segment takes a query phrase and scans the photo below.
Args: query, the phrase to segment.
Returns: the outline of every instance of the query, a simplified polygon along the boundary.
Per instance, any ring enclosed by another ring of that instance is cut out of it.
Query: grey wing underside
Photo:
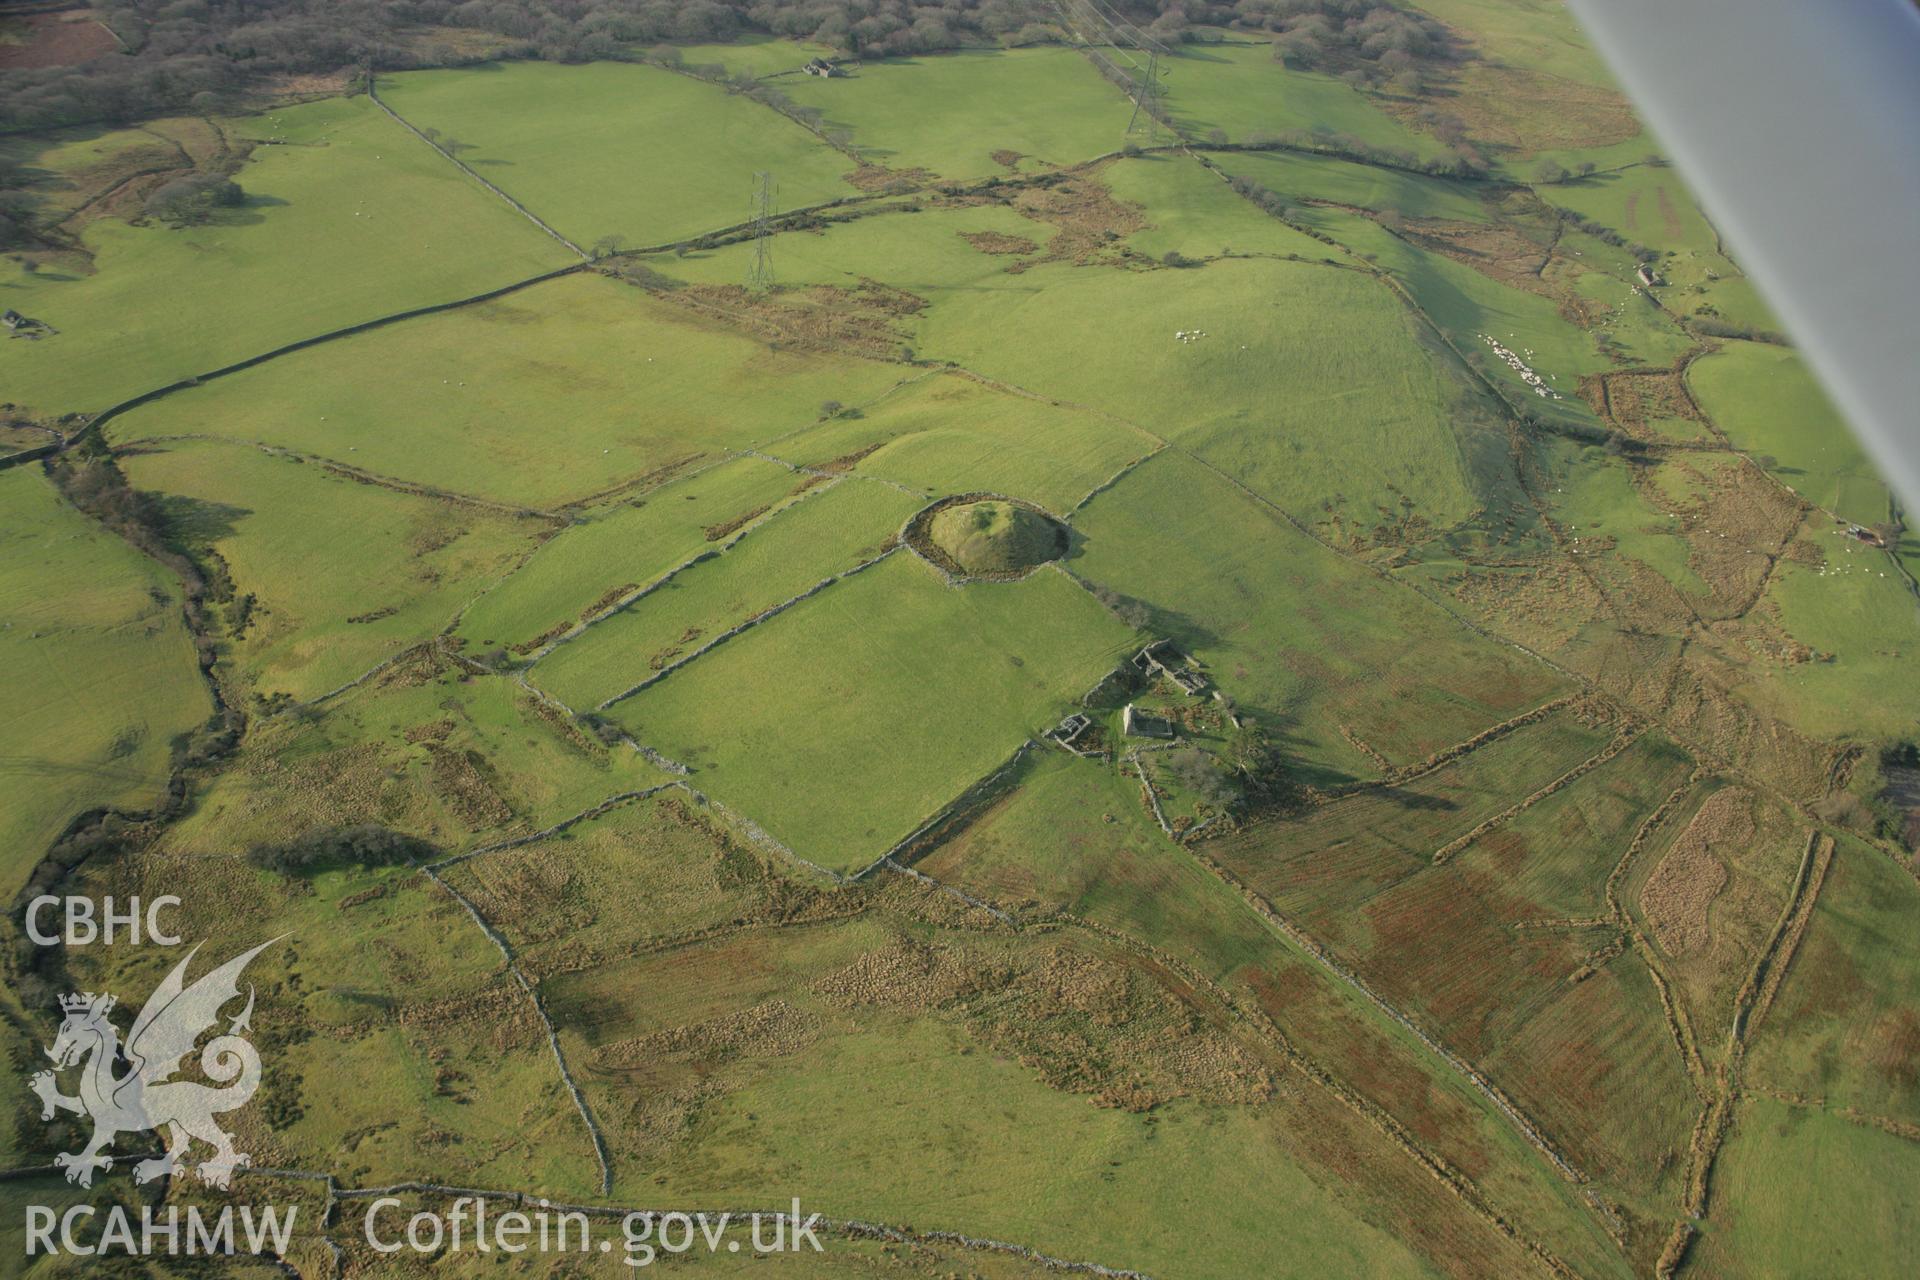
[[[1724,237],[1910,511],[1920,508],[1920,364],[1915,348],[1920,312],[1920,12],[1910,0],[1567,0]]]

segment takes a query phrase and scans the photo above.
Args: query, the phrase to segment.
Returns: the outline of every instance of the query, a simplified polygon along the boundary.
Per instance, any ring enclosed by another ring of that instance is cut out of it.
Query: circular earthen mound
[[[929,541],[966,576],[993,577],[1020,575],[1041,564],[1062,557],[1068,544],[1066,528],[1039,510],[1001,499],[983,499],[946,506],[934,512],[928,532]]]

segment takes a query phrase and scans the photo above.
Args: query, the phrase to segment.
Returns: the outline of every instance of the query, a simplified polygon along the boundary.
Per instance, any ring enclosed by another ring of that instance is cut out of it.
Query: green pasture
[[[819,466],[878,445],[855,464],[855,473],[905,484],[933,495],[986,491],[1023,499],[1061,515],[1128,464],[1151,453],[1159,443],[1146,432],[1099,414],[1005,392],[964,376],[943,374],[907,385],[855,416],[838,418],[768,446],[777,456],[800,465]]]
[[[1692,546],[1685,534],[1681,514],[1696,486],[1679,475],[1667,475],[1665,468],[1652,483],[1637,484],[1627,466],[1600,446],[1551,439],[1537,445],[1536,458],[1551,489],[1546,495],[1553,517],[1565,537],[1567,550],[1595,573],[1616,579],[1620,590],[1637,593],[1645,603],[1652,603],[1644,587],[1617,576],[1632,571],[1621,562],[1631,562],[1651,569],[1699,608],[1712,602],[1712,591],[1691,562]]]
[[[1224,692],[1250,710],[1303,775],[1321,782],[1372,774],[1378,769],[1341,736],[1341,724],[1394,762],[1409,763],[1545,699],[1560,683],[1544,668],[1475,635],[1433,605],[1320,547],[1208,468],[1178,452],[1159,455],[1091,502],[1074,523],[1080,541],[1069,567],[1100,585],[1142,601],[1152,609],[1151,629],[1170,636],[1201,659]]]
[[[20,187],[27,194],[36,216],[44,218],[69,215],[126,172],[179,164],[179,154],[170,143],[171,132],[184,122],[164,118],[148,122],[144,128],[111,129],[99,126],[85,126],[37,134],[10,134],[0,138],[0,159],[22,169]]]
[[[613,235],[632,246],[664,244],[751,220],[756,173],[774,173],[781,209],[813,205],[857,194],[842,178],[854,164],[800,125],[714,84],[655,67],[626,63],[595,63],[579,66],[527,61],[382,76],[381,97],[411,124],[467,145],[458,158],[582,246]]]
[[[927,1019],[871,1017],[868,1025],[826,1039],[799,1058],[768,1061],[704,1120],[712,1143],[672,1158],[660,1175],[673,1195],[769,1203],[798,1181],[823,1203],[858,1203],[870,1217],[1025,1241],[1050,1254],[1194,1276],[1236,1280],[1254,1266],[1263,1276],[1307,1278],[1331,1274],[1418,1277],[1427,1267],[1405,1243],[1369,1221],[1376,1191],[1336,1190],[1307,1143],[1281,1129],[1268,1112],[1176,1102],[1150,1116],[1088,1107],[1086,1099],[1049,1089],[1012,1060],[975,1051],[962,1033]],[[1370,1166],[1402,1158],[1369,1131],[1349,1157]]]
[[[1911,1125],[1920,1122],[1920,1080],[1915,1079],[1911,1042],[1920,1024],[1920,942],[1910,926],[1920,898],[1912,879],[1882,853],[1852,838],[1840,840],[1807,931],[1775,1001],[1753,1035],[1748,1060],[1751,1078],[1788,1093],[1823,1098],[1831,1109],[1847,1107]]]
[[[560,646],[537,664],[532,679],[571,707],[585,711],[628,690],[658,669],[725,631],[795,597],[821,581],[880,554],[924,501],[884,485],[849,477],[800,499],[713,557],[675,573],[648,594]]]
[[[550,525],[356,482],[311,463],[224,441],[175,443],[126,455],[122,466],[133,486],[158,496],[176,541],[216,553],[231,573],[236,594],[253,598],[243,634],[230,643],[230,656],[249,676],[257,692],[309,699],[346,683],[410,645],[429,639],[449,624],[459,609],[535,547]]]
[[[1811,1276],[1899,1274],[1920,1248],[1920,1157],[1913,1142],[1819,1109],[1800,1107],[1750,1092],[1743,1097],[1716,1167],[1715,1209],[1695,1247],[1702,1269],[1769,1280]]]
[[[949,587],[904,550],[737,638],[613,709],[611,714],[641,741],[694,768],[691,783],[751,817],[804,856],[840,870],[865,865],[1004,760],[1024,738],[1048,727],[1117,660],[1134,636],[1063,575],[1046,569],[1018,582]]]
[[[69,820],[83,810],[107,804],[138,810],[162,800],[175,738],[202,723],[213,710],[182,620],[179,586],[156,564],[69,506],[38,470],[24,467],[0,474],[0,659],[9,675],[0,688],[0,892],[11,895]]]
[[[1151,225],[1127,238],[1129,245],[1149,257],[1162,258],[1170,253],[1193,259],[1232,255],[1293,256],[1314,260],[1346,260],[1340,250],[1307,236],[1261,210],[1239,195],[1217,174],[1185,155],[1157,154],[1118,161],[1101,172],[1114,197],[1143,207]]]
[[[1737,270],[1720,255],[1717,235],[1697,205],[1678,170],[1668,165],[1641,165],[1598,173],[1569,182],[1539,185],[1535,191],[1550,203],[1577,212],[1591,221],[1619,232],[1629,241],[1667,252],[1702,256],[1725,273]]]
[[[832,56],[830,47],[752,34],[744,34],[730,43],[669,44],[663,48],[687,67],[722,65],[730,75],[763,78],[800,78],[800,67],[815,56]]]
[[[1476,505],[1469,459],[1448,418],[1460,391],[1416,337],[1410,319],[1395,298],[1362,273],[1313,264],[1255,260],[1216,262],[1197,269],[1144,272],[1050,267],[941,297],[921,324],[923,350],[1028,390],[1101,409],[1183,445],[1297,515],[1314,520],[1327,503],[1343,517],[1371,527],[1385,506],[1398,521],[1402,494],[1431,525],[1450,525]],[[1189,342],[1175,335],[1183,331],[1204,334]]]
[[[923,206],[904,201],[882,206],[887,211],[805,230],[780,233],[771,240],[775,274],[782,289],[821,285],[855,288],[872,279],[923,296],[938,288],[970,288],[1033,256],[1051,240],[1056,229],[1001,205]],[[715,249],[649,256],[646,264],[675,279],[702,284],[739,285],[747,281],[755,253],[754,244],[744,241]],[[990,254],[974,247],[965,236],[989,232],[1034,243],[1034,254]]]
[[[463,613],[455,634],[483,649],[532,644],[556,628],[564,629],[582,621],[620,595],[652,583],[695,556],[717,547],[706,534],[760,509],[776,507],[789,497],[799,478],[787,468],[761,458],[746,456],[694,467],[668,483],[587,510],[543,544],[516,569],[498,580]]]
[[[61,254],[29,274],[16,257],[0,260],[0,307],[16,309],[58,330],[36,341],[10,341],[0,362],[7,398],[44,414],[101,410],[122,399],[332,329],[415,307],[457,299],[567,264],[572,256],[360,97],[280,109],[280,121],[293,137],[286,145],[258,147],[235,177],[248,194],[247,206],[185,230],[100,217],[80,234],[88,259]]]
[[[546,506],[577,501],[702,454],[752,445],[813,419],[824,398],[857,403],[894,384],[905,372],[893,366],[832,355],[770,349],[719,320],[673,306],[629,285],[590,274],[566,277],[494,301],[329,343],[143,407],[114,424],[121,441],[203,432],[290,448],[390,477],[507,503]]]
[[[780,80],[779,87],[800,103],[823,111],[827,128],[849,130],[854,150],[868,161],[898,170],[922,169],[946,179],[982,178],[1007,171],[993,153],[1018,152],[1017,166],[1070,166],[1123,148],[1131,105],[1123,91],[1106,82],[1082,53],[1056,45],[1030,48],[965,51],[908,58],[863,61],[849,76],[824,79],[803,76]]]
[[[1736,446],[1813,503],[1846,520],[1870,526],[1888,520],[1888,494],[1884,482],[1797,353],[1786,347],[1730,340],[1715,351],[1688,365],[1687,380],[1702,409]]]
[[[1445,151],[1433,138],[1408,129],[1358,90],[1330,74],[1286,68],[1275,56],[1268,41],[1181,45],[1174,57],[1163,62],[1163,100],[1176,126],[1189,141],[1204,142],[1218,129],[1232,143],[1258,142],[1261,136],[1300,130],[1320,135],[1330,144],[1346,137],[1372,148],[1408,152],[1425,158]]]
[[[1292,200],[1326,202],[1400,214],[1409,218],[1427,218],[1476,223],[1489,223],[1492,215],[1483,192],[1471,182],[1419,175],[1330,157],[1305,155],[1286,151],[1250,151],[1218,154],[1214,160],[1231,176],[1249,180]]]
[[[1865,741],[1914,734],[1916,706],[1910,697],[1893,696],[1907,684],[1914,655],[1920,652],[1920,602],[1888,553],[1863,546],[1834,527],[1813,527],[1806,534],[1825,556],[1821,567],[1783,562],[1769,583],[1761,608],[1790,636],[1815,650],[1813,661],[1752,666],[1742,691],[1751,701],[1804,732],[1819,736]]]

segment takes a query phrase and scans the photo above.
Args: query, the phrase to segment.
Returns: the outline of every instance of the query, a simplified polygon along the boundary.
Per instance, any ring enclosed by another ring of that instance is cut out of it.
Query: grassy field
[[[1342,253],[1266,214],[1232,191],[1226,182],[1188,156],[1161,154],[1122,160],[1102,173],[1116,198],[1141,206],[1153,224],[1129,237],[1129,244],[1149,257],[1162,258],[1169,253],[1195,259],[1230,255],[1297,256],[1311,260],[1344,259]]]
[[[455,634],[484,649],[534,647],[553,632],[582,622],[628,592],[650,585],[697,555],[716,549],[734,535],[719,533],[729,525],[790,500],[798,478],[786,466],[747,456],[689,467],[684,475],[632,497],[613,500],[584,512],[509,575],[502,578],[464,612]]]
[[[292,880],[256,869],[228,852],[202,849],[87,870],[78,888],[96,895],[178,893],[183,936],[203,944],[202,965],[285,935],[247,970],[262,1009],[256,1025],[275,1061],[254,1106],[228,1120],[257,1166],[287,1168],[325,1167],[349,1155],[341,1173],[375,1186],[431,1165],[465,1184],[536,1186],[556,1196],[591,1194],[598,1176],[585,1132],[555,1070],[551,1051],[526,993],[501,969],[499,953],[452,898],[414,871],[337,870]],[[161,948],[99,947],[73,960],[74,980],[93,990],[150,991],[180,957]]]
[[[253,598],[229,651],[258,693],[309,699],[348,682],[406,647],[425,641],[445,627],[462,607],[535,547],[552,525],[357,482],[314,464],[225,441],[179,442],[123,459],[130,484],[159,496],[176,540],[219,556],[230,572],[236,593]]]
[[[542,688],[581,711],[621,695],[662,667],[724,632],[801,594],[822,580],[881,554],[923,501],[885,486],[849,477],[794,503],[712,558],[678,572],[636,602],[565,643],[538,663],[532,677]]]
[[[824,398],[857,403],[896,383],[904,370],[841,356],[772,350],[720,321],[681,309],[625,284],[586,274],[559,280],[485,304],[332,343],[143,407],[115,424],[115,438],[125,441],[203,431],[297,450],[395,478],[507,503],[543,506],[581,500],[697,456],[755,444],[812,420]],[[356,376],[371,360],[384,371],[377,381]]]
[[[1146,273],[1042,268],[1005,285],[942,297],[923,323],[922,348],[1021,387],[1101,409],[1180,443],[1297,515],[1313,520],[1326,502],[1346,518],[1371,527],[1387,506],[1395,523],[1407,515],[1397,499],[1406,495],[1419,517],[1440,526],[1461,518],[1474,504],[1468,462],[1447,418],[1459,390],[1425,355],[1402,308],[1389,293],[1360,273],[1301,263],[1233,260],[1191,270]],[[1054,336],[1044,349],[1021,337],[1034,331]],[[1198,330],[1205,336],[1183,342],[1175,332]]]
[[[1784,1093],[1821,1098],[1830,1111],[1852,1110],[1858,1115],[1920,1125],[1920,1079],[1916,1079],[1914,1045],[1920,1034],[1920,949],[1908,924],[1917,905],[1914,882],[1882,854],[1850,839],[1840,842],[1806,934],[1776,1000],[1754,1036],[1748,1059],[1751,1078]]]
[[[864,61],[850,76],[823,80],[804,76],[779,83],[797,102],[824,111],[827,127],[850,130],[853,149],[867,161],[901,171],[923,170],[947,179],[979,178],[1034,165],[1067,166],[1122,149],[1131,103],[1077,52],[1054,46],[990,51],[969,51],[912,58]],[[947,109],[963,97],[969,107],[964,113]],[[995,154],[1014,153],[1007,165]]]
[[[1304,774],[1322,781],[1374,774],[1378,767],[1348,741],[1343,728],[1398,763],[1411,762],[1543,700],[1559,683],[1544,670],[1471,634],[1439,610],[1327,552],[1209,469],[1177,452],[1154,458],[1094,500],[1074,522],[1080,545],[1070,565],[1078,574],[1151,606],[1154,630],[1169,635],[1203,661],[1224,691],[1254,713]]]
[[[1391,927],[1418,915],[1377,910],[1375,903],[1398,884],[1445,879],[1432,864],[1435,853],[1561,776],[1606,745],[1608,737],[1561,712],[1502,736],[1418,780],[1395,786],[1369,788],[1308,810],[1296,819],[1259,822],[1216,842],[1215,856],[1255,890],[1332,941],[1363,951],[1392,944]]]
[[[930,496],[978,491],[1016,496],[1055,513],[1064,513],[1122,468],[1153,451],[1159,443],[1146,432],[1100,415],[1005,392],[963,376],[943,375],[909,384],[854,417],[840,418],[768,446],[780,457],[803,466],[823,466],[872,448],[854,464],[856,474],[882,478],[923,490]]]
[[[1332,139],[1348,137],[1368,146],[1428,156],[1445,150],[1434,139],[1406,128],[1361,92],[1329,74],[1288,69],[1274,58],[1270,43],[1252,41],[1180,46],[1176,57],[1165,62],[1164,101],[1176,126],[1190,139],[1205,140],[1217,129],[1235,144],[1300,129]]]
[[[1920,1186],[1914,1143],[1818,1110],[1798,1108],[1766,1097],[1750,1095],[1744,1099],[1717,1167],[1714,1217],[1696,1248],[1700,1268],[1773,1280],[1812,1275],[1871,1274],[1882,1270],[1890,1259],[1910,1258],[1920,1243],[1915,1234],[1916,1186]]]
[[[1732,341],[1688,366],[1687,379],[1702,408],[1733,443],[1806,498],[1839,518],[1870,526],[1887,521],[1889,491],[1801,360],[1791,349],[1758,343]]]
[[[175,737],[200,725],[213,710],[182,620],[179,587],[152,562],[72,509],[37,470],[24,468],[0,474],[0,658],[10,676],[0,686],[0,858],[0,891],[10,897],[65,824],[83,810],[104,804],[136,809],[156,804],[164,793]]]
[[[1291,199],[1320,201],[1395,212],[1412,218],[1438,218],[1475,223],[1489,221],[1490,213],[1483,194],[1470,183],[1424,176],[1331,158],[1277,151],[1229,153],[1215,159],[1233,177],[1243,177]]]
[[[843,178],[855,165],[804,128],[722,88],[657,68],[624,63],[595,63],[574,68],[532,61],[382,77],[382,98],[410,123],[466,145],[459,158],[581,245],[614,235],[633,246],[665,244],[750,220],[755,173],[768,170],[778,176],[780,208],[790,209],[858,194]]]
[[[1777,991],[1750,1016],[1730,1129],[1683,1276],[1892,1274],[1910,1253],[1920,970],[1906,857],[1878,835],[1881,748],[1912,733],[1917,596],[1896,559],[1845,531],[1894,521],[1886,490],[1790,349],[1707,337],[1691,317],[1770,326],[1765,309],[1557,3],[1429,0],[1474,57],[1383,88],[1284,67],[1258,32],[1203,29],[1160,63],[1184,146],[1127,145],[1128,96],[1063,44],[860,60],[829,80],[796,71],[826,47],[769,37],[626,51],[701,68],[511,59],[382,76],[383,97],[510,197],[505,200],[360,96],[0,141],[0,159],[24,166],[37,246],[0,262],[0,298],[57,330],[0,344],[0,452],[50,438],[29,419],[88,408],[330,328],[510,284],[503,296],[333,339],[164,396],[108,423],[103,442],[130,483],[71,507],[38,465],[0,473],[0,868],[16,889],[70,816],[95,805],[152,806],[181,760],[179,813],[96,844],[61,892],[182,897],[181,930],[211,956],[284,934],[251,971],[265,1084],[234,1122],[257,1167],[327,1170],[345,1187],[411,1180],[661,1208],[786,1203],[1166,1277],[1649,1275],[1681,1209],[1697,1117],[1733,1052],[1736,999],[1775,933],[1809,840],[1831,826],[1839,846]],[[133,1009],[174,960],[152,947],[30,953],[16,927],[0,1003],[0,1055],[37,1059],[60,990],[111,990]],[[794,1274],[1033,1277],[1033,1257],[869,1239]],[[412,865],[265,871],[267,847],[341,827],[378,827],[429,842]],[[898,539],[930,502],[1030,503],[1064,523],[951,507],[935,540],[982,565],[1059,554],[1018,580],[953,582]],[[171,163],[234,173],[249,203],[187,230],[133,220]],[[1498,180],[1463,182],[1309,153],[1312,146],[1443,154],[1430,129],[1474,138]],[[1200,698],[1107,679],[1148,638],[1168,638],[1206,681]],[[69,1142],[20,1090],[0,1129],[7,1167],[38,1166]],[[147,530],[195,560],[211,585],[189,638],[180,584],[112,529]],[[1129,758],[1118,728],[1127,701],[1179,723],[1173,746]],[[797,217],[762,244],[737,234],[762,171]],[[289,1265],[386,1275],[390,1260],[306,1237]],[[244,731],[212,753],[195,643]],[[711,79],[714,65],[791,95],[819,132]],[[1099,748],[1080,758],[1039,736],[1086,705]],[[1602,226],[1661,254],[1652,297]],[[579,263],[512,201],[594,250],[646,248]],[[459,27],[466,55],[505,58],[506,39]],[[475,1277],[497,1264],[447,1254],[419,1265]],[[779,1266],[739,1256],[689,1262],[719,1275]],[[912,835],[913,877],[873,862]],[[604,1170],[567,1079],[606,1138]],[[846,38],[873,52],[881,11]],[[776,284],[744,289],[764,249]]]
[[[1065,577],[1046,570],[1020,582],[949,588],[904,551],[743,635],[611,710],[614,717],[641,741],[694,768],[692,784],[750,815],[804,856],[840,870],[864,866],[1006,758],[1024,738],[1048,727],[1117,660],[1133,635]]]
[[[16,256],[0,260],[0,307],[18,310],[59,330],[38,341],[7,344],[7,398],[44,414],[98,410],[139,393],[318,333],[410,308],[457,299],[567,264],[572,256],[362,99],[335,99],[280,110],[277,123],[254,120],[287,144],[258,148],[235,176],[249,196],[247,205],[202,226],[133,225],[117,216],[95,218],[79,234],[86,255],[56,255],[30,275]]]
[[[1112,1104],[1089,1111],[1085,1097],[1112,1068],[1113,1041],[1131,1033],[1123,1025],[1086,1022],[1084,1069],[1064,1072],[1045,1053],[1019,1061],[1007,1052],[1008,1016],[1096,1020],[1121,993],[1136,1018],[1215,1017],[1210,1001],[1092,941],[974,935],[885,919],[769,932],[754,941],[751,960],[737,938],[622,962],[555,981],[551,1002],[573,1056],[590,1064],[588,1091],[609,1122],[618,1162],[646,1171],[655,1195],[760,1201],[793,1177],[816,1187],[819,1198],[878,1204],[875,1214],[937,1229],[966,1220],[1005,1238],[1031,1239],[1056,1256],[1097,1259],[1119,1253],[1199,1275],[1241,1275],[1252,1258],[1266,1275],[1322,1274],[1324,1268],[1397,1276],[1416,1264],[1371,1218],[1448,1235],[1442,1247],[1498,1265],[1503,1248],[1377,1134],[1301,1078],[1287,1077],[1285,1103],[1271,1106],[1189,1079],[1190,1092],[1145,1114]],[[1081,1014],[1027,1001],[1030,982],[1075,974]],[[992,963],[1004,977],[996,988],[951,985],[954,964]],[[1265,1207],[1278,1200],[1317,1207],[1301,1226],[1276,1229]],[[1133,1064],[1143,1073],[1157,1071],[1159,1051],[1143,1045]],[[1213,1172],[1223,1144],[1244,1168],[1227,1175]],[[1156,1207],[1165,1215],[1116,1213],[1114,1203]],[[1334,1177],[1332,1167],[1366,1170],[1366,1183]],[[1040,1211],[1040,1204],[1071,1204],[1071,1215]],[[1218,1030],[1207,1032],[1210,1051],[1228,1046]],[[1244,1041],[1228,1051],[1241,1059],[1258,1049]],[[627,997],[640,988],[654,993],[643,1007]],[[698,1123],[680,1118],[698,1104]],[[743,1042],[742,1028],[765,1028]]]

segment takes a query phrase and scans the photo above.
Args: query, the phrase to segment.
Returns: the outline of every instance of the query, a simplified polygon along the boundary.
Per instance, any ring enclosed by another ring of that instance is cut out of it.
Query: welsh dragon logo
[[[198,946],[179,963],[153,993],[134,1020],[124,1047],[108,1015],[117,1003],[111,994],[73,993],[60,998],[64,1018],[54,1042],[44,1051],[60,1071],[80,1067],[77,1094],[62,1094],[54,1069],[33,1074],[29,1085],[43,1102],[42,1120],[50,1120],[61,1110],[93,1118],[95,1131],[83,1150],[54,1157],[69,1182],[90,1187],[95,1170],[112,1168],[113,1157],[104,1151],[119,1134],[168,1130],[165,1155],[135,1164],[134,1179],[141,1184],[181,1169],[195,1138],[215,1150],[196,1167],[199,1179],[210,1187],[227,1188],[234,1170],[251,1162],[214,1118],[244,1105],[258,1088],[261,1072],[260,1056],[243,1034],[249,1030],[255,995],[249,985],[246,1006],[200,1051],[200,1069],[214,1084],[172,1079],[203,1033],[218,1024],[222,1007],[239,995],[238,981],[245,966],[277,938],[239,955],[187,986],[184,976]]]

